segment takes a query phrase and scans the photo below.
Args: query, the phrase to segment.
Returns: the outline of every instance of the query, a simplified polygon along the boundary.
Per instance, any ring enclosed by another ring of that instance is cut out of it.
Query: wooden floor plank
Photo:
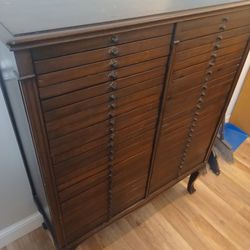
[[[198,250],[229,250],[239,249],[243,250],[250,249],[250,139],[247,139],[234,154],[236,161],[232,164],[225,163],[220,157],[219,162],[221,169],[221,176],[216,176],[208,170],[207,175],[200,177],[196,183],[197,192],[193,195],[189,195],[186,190],[187,178],[170,189],[160,195],[147,204],[102,230],[83,242],[77,249],[80,250],[152,250],[187,250],[191,249]],[[1,250],[52,250],[54,247],[46,231],[40,228],[31,233],[6,246]]]

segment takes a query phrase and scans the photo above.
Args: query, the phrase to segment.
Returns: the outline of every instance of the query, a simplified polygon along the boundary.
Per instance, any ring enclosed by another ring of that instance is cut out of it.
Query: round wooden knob
[[[117,44],[119,41],[119,37],[116,35],[112,35],[111,38],[111,42],[115,44]]]
[[[110,119],[113,118],[114,118],[114,113],[110,112],[109,111],[108,115]]]
[[[222,25],[219,27],[219,31],[221,31],[221,32],[225,31],[226,27],[226,25]]]
[[[112,127],[113,128],[109,128],[109,132],[112,133],[114,133],[115,129]]]
[[[114,59],[112,59],[111,58],[110,63],[111,68],[116,69],[118,66],[118,61]]]
[[[229,21],[229,17],[223,17],[222,20],[222,22],[228,22]]]
[[[114,119],[110,119],[109,121],[110,125],[115,125],[115,120]]]
[[[109,54],[113,56],[117,56],[119,53],[119,49],[116,47],[111,47],[109,51]]]
[[[117,78],[117,73],[115,71],[111,71],[108,75],[109,79],[114,80],[118,79]]]
[[[117,90],[117,86],[118,87],[116,82],[113,81],[109,84],[109,88],[112,90]]]
[[[111,109],[115,109],[116,108],[116,104],[115,103],[111,103],[110,105],[109,103],[109,108]]]
[[[111,97],[109,97],[111,101],[114,100],[118,99],[117,98],[113,93],[112,95],[109,96]]]

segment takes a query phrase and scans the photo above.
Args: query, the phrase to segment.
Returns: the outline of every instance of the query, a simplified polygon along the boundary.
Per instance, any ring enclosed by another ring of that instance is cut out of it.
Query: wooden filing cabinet
[[[8,29],[8,18],[0,30],[2,41],[8,45],[11,52],[1,43],[1,62],[9,62],[8,67],[2,67],[2,75],[3,89],[16,132],[23,158],[26,164],[35,201],[54,237],[56,245],[60,250],[73,248],[84,239],[106,225],[137,207],[190,174],[197,176],[198,171],[205,166],[217,131],[238,78],[249,49],[250,19],[250,2],[245,0],[209,7],[209,0],[206,6],[188,7],[174,12],[170,7],[160,14],[148,15],[131,19],[87,25],[83,22],[70,28],[59,26],[51,30],[30,25],[30,32],[20,32],[13,36],[5,30],[11,30],[12,22]],[[194,191],[192,181],[189,187],[190,192]]]

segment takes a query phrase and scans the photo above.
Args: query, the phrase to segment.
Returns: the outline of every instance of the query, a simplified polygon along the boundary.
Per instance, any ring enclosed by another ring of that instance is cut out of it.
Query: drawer
[[[70,104],[75,103],[107,93],[108,93],[112,90],[111,88],[115,87],[116,89],[117,83],[115,82],[111,82],[113,83],[108,83],[99,85],[94,87],[84,89],[73,92],[67,94],[52,98],[42,101],[42,105],[44,110],[47,111],[62,107]],[[164,79],[164,75],[163,73],[157,77],[152,79],[150,77],[148,80],[134,84],[125,88],[118,89],[112,94],[116,96],[116,98],[120,98],[127,95],[133,94],[139,91],[145,90],[149,88],[154,87],[163,83]]]
[[[164,120],[163,118],[163,121],[161,129],[162,133],[171,134],[173,134],[182,129],[190,126],[193,116],[193,114],[192,113],[188,113],[181,116],[171,120]]]
[[[187,93],[184,93],[179,95],[175,95],[173,98],[171,95],[167,97],[168,99],[165,105],[164,114],[164,116],[171,116],[175,115],[179,113],[186,112],[189,110],[192,110],[195,106],[198,99],[200,95],[200,88],[196,88],[191,90]]]
[[[134,144],[140,145],[144,143],[145,142],[143,141],[148,142],[152,144],[155,132],[154,129],[150,128],[142,133],[140,133],[134,137],[132,137],[128,136],[127,139],[117,144],[115,139],[113,145],[112,149],[113,149],[116,156],[116,153],[118,158],[119,156],[119,152],[125,150],[131,146],[136,145]],[[116,133],[118,133],[122,134],[123,132],[124,131],[120,131]]]
[[[86,143],[109,134],[110,132],[109,127],[110,127],[108,119],[104,121],[93,125],[83,129],[78,130],[65,136],[60,137],[49,141],[50,145],[51,152],[61,152],[69,150],[72,148],[80,146],[83,142]],[[156,109],[158,106],[158,102],[138,108],[133,111],[127,113],[123,119],[124,121],[121,123],[124,125],[119,127],[124,129],[128,132],[131,126],[136,130],[136,128],[142,128],[148,124],[146,123],[152,123],[156,119],[154,115],[145,116],[149,110],[155,109],[155,113],[157,112]],[[143,119],[138,121],[134,124],[131,120],[131,117],[139,115],[140,120],[143,115]],[[130,115],[130,119],[126,118]]]
[[[102,145],[104,149],[108,150],[109,140],[110,142],[110,138],[107,134],[107,136],[102,137],[95,140],[91,140],[90,142],[86,142],[82,141],[82,143],[77,145],[74,143],[66,147],[58,147],[51,151],[52,158],[54,163],[57,163],[64,160],[74,157],[78,155],[94,149],[99,145]],[[143,134],[146,133],[146,135],[148,130],[152,130],[155,126],[155,122],[154,121],[150,123],[145,125],[143,129],[139,130],[141,129],[131,130],[134,128],[128,127],[125,129],[120,130],[111,134],[115,137],[114,142],[114,150],[118,149],[122,147],[125,148],[127,144],[128,145],[132,145],[134,143],[143,139]]]
[[[74,94],[76,90],[86,90],[87,94],[87,98],[103,94],[107,92],[112,88],[113,90],[113,85],[111,86],[110,82],[102,83],[94,80],[95,76],[96,75],[92,75],[92,80],[89,76],[85,78],[81,78],[76,80],[61,83],[45,87],[39,88],[39,92],[41,99],[47,99],[56,96],[64,95],[64,94],[73,92]],[[122,78],[116,79],[116,83],[115,87],[119,90],[123,88],[135,85],[135,84],[143,82],[150,79],[154,79],[159,77],[165,74],[165,65],[163,65],[143,72],[132,75],[126,76]]]
[[[174,70],[172,79],[175,80],[179,79],[180,78],[187,77],[190,75],[194,74],[194,72],[196,72],[205,71],[205,70],[208,66],[208,61],[206,61],[198,64],[192,65],[189,67],[182,69],[178,70]],[[218,57],[216,61],[216,66],[220,67],[220,66],[224,67],[222,66],[226,63],[224,62],[230,62],[239,60],[240,61],[243,54],[243,49],[240,49],[240,50],[233,53]]]
[[[178,166],[180,163],[181,154],[179,153],[175,155],[177,156],[173,156],[166,150],[164,153],[160,154],[157,151],[157,155],[154,164],[153,172],[150,184],[150,193],[152,193],[168,183],[173,180],[177,178],[178,170]],[[163,155],[169,157],[164,157],[162,158]],[[178,150],[180,149],[179,147]]]
[[[212,51],[217,42],[216,43],[215,40],[211,43],[209,43],[199,46],[194,46],[189,49],[182,51],[176,53],[176,57],[175,57],[177,61],[182,61],[186,60],[195,56],[199,56],[199,55],[207,53]],[[230,46],[242,44],[246,44],[250,36],[250,31],[249,29],[249,33],[244,34],[227,39],[222,38],[222,39],[220,42],[220,46],[219,50],[226,48]]]
[[[112,199],[112,214],[115,215],[130,207],[134,205],[145,197],[146,182],[145,184],[146,175],[144,178],[137,179],[136,181],[130,183],[130,186],[126,185],[122,188],[116,188],[116,186],[113,190]]]
[[[52,82],[52,84],[44,82],[37,82],[38,85],[40,89],[39,89],[41,93],[48,94],[52,91],[58,93],[69,91],[69,92],[75,90],[92,86],[112,80],[110,78],[110,72],[102,72],[95,74],[86,76],[74,79],[67,81],[62,81],[58,83],[54,84]],[[163,67],[165,66],[167,62],[167,58],[163,57],[155,59],[148,61],[143,62],[135,65],[130,65],[126,67],[120,68],[118,68],[115,72],[118,79],[147,71],[154,69],[158,67]]]
[[[104,182],[73,198],[63,203],[61,207],[63,216],[64,227],[64,231],[66,239],[70,242],[84,234],[107,220],[108,196],[108,186],[107,182]]]
[[[102,105],[103,106],[98,106],[94,109],[91,109],[86,112],[80,112],[70,116],[47,123],[46,125],[49,139],[53,139],[64,136],[78,130],[82,129],[103,121],[108,120],[109,116],[108,112],[110,107]],[[139,117],[140,111],[135,109],[141,107],[143,110],[143,106],[146,105],[145,110],[151,110],[152,107],[156,107],[155,105],[159,99],[159,95],[152,95],[137,102],[133,102],[129,103],[129,102],[120,107],[117,107],[113,113],[114,117],[118,116],[118,122],[120,119],[124,120],[126,116],[132,122],[138,122],[141,117]],[[90,112],[94,110],[95,112]],[[124,114],[123,116],[120,114]],[[147,115],[147,113],[144,114]],[[126,124],[123,125],[126,126]]]
[[[153,136],[151,137],[146,138],[142,141],[138,141],[138,142],[131,145],[129,145],[125,148],[122,148],[115,152],[115,157],[113,161],[114,164],[116,164],[125,160],[133,156],[145,151],[151,151],[152,149]]]
[[[203,36],[198,38],[187,40],[180,42],[176,48],[176,51],[179,52],[185,50],[187,50],[205,45],[206,44],[214,43],[214,42],[218,36],[217,32],[216,34],[206,35],[208,36]],[[244,26],[237,28],[233,29],[224,31],[222,36],[221,34],[221,37],[224,39],[221,41],[231,40],[228,38],[233,38],[233,40],[238,40],[238,36],[241,36],[245,34],[249,34],[250,32],[250,25],[246,25],[248,26]]]
[[[113,170],[113,180],[114,180],[113,184],[114,186],[118,185],[119,187],[120,183],[127,183],[127,180],[123,179],[128,177],[131,179],[135,178],[139,178],[142,175],[147,174],[149,167],[151,156],[151,151],[147,150],[139,153],[125,160],[114,165]]]
[[[205,53],[198,56],[195,56],[191,58],[184,61],[180,61],[175,64],[174,70],[178,70],[187,68],[193,65],[195,65],[204,62],[208,62],[211,57],[212,53],[210,52],[212,51]],[[246,46],[246,43],[242,43],[240,44],[232,45],[218,50],[217,53],[217,58],[227,55],[230,55],[234,57],[232,58],[236,58],[240,55],[242,55],[244,50]]]
[[[235,59],[237,60],[230,61],[225,63],[223,67],[223,65],[220,65],[216,66],[212,72],[213,72],[210,80],[215,80],[224,77],[228,75],[232,75],[232,74],[237,72],[240,65],[241,59]]]
[[[128,43],[120,45],[116,45],[109,47],[95,50],[91,50],[86,52],[76,53],[69,55],[47,59],[36,61],[34,63],[35,69],[37,74],[42,74],[60,70],[79,66],[107,60],[115,57],[117,58],[128,55],[160,47],[164,47],[168,55],[169,51],[170,38],[168,34],[164,36],[156,37],[144,40]]]
[[[104,182],[108,179],[108,169],[104,169],[106,170],[99,172],[94,175],[92,175],[85,179],[81,180],[78,182],[74,183],[74,185],[71,185],[66,188],[61,190],[59,188],[59,196],[60,202],[64,202],[75,197],[81,193],[86,191],[91,188],[95,187],[95,186]]]
[[[94,150],[97,146],[102,145],[104,149],[107,148],[108,142],[109,142],[109,138],[106,136],[105,136],[92,141],[85,143],[83,142],[79,147],[73,148],[71,150],[64,152],[55,152],[57,153],[56,155],[53,151],[51,154],[51,157],[54,164],[56,164],[63,161],[71,158],[86,152]]]
[[[114,30],[110,31],[108,35],[100,35],[96,34],[95,38],[87,38],[77,41],[48,46],[40,47],[32,49],[32,53],[34,60],[40,60],[48,58],[66,55],[83,51],[85,51],[116,45],[136,41],[142,40],[155,37],[169,35],[169,37],[172,32],[173,26],[172,24],[166,24],[162,23],[154,26],[152,25],[138,25],[138,26],[128,30],[127,28],[119,28],[118,30]]]
[[[192,74],[190,74],[184,77],[176,79],[177,80],[172,80],[169,85],[168,91],[168,95],[173,98],[174,97],[184,92],[188,92],[193,88],[201,87],[203,78],[204,78],[205,72],[203,71],[196,71]]]
[[[181,22],[177,25],[176,34],[176,39],[181,40],[187,40],[195,37],[199,37],[214,33],[217,33],[221,31],[228,30],[244,26],[249,25],[250,21],[249,13],[250,9],[241,10],[241,11],[225,13],[220,15],[216,15],[208,17],[191,20],[189,21]]]
[[[189,74],[180,78],[171,81],[168,91],[168,95],[173,96],[174,96],[183,92],[187,92],[191,90],[193,88],[200,87],[203,82],[205,74],[205,67],[204,66],[202,71],[192,71],[196,73]],[[228,61],[222,64],[217,65],[219,64],[216,63],[214,67],[209,71],[212,72],[212,73],[210,77],[210,81],[215,80],[224,76],[228,75],[229,73],[236,72],[240,64],[241,58],[238,58],[231,61]],[[206,65],[207,67],[207,62]],[[181,75],[181,70],[180,73]]]
[[[103,145],[99,145],[92,150],[73,158],[64,161],[53,166],[53,170],[55,175],[56,183],[60,191],[80,181],[107,169],[108,162],[107,151]]]
[[[40,75],[36,78],[38,79],[38,84],[44,86],[74,79],[84,77],[89,75],[96,74],[103,72],[110,71],[113,69],[114,61],[112,60],[104,60],[106,61],[97,62],[85,65],[67,69]],[[139,63],[156,59],[164,56],[166,61],[168,52],[165,46],[157,48],[129,55],[120,57],[116,59],[117,63],[117,68],[120,68]]]

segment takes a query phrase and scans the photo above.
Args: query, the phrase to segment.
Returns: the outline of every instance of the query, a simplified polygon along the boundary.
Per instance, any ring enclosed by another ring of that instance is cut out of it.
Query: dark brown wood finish
[[[63,30],[46,31],[36,34],[23,34],[8,43],[14,52],[19,73],[19,80],[28,117],[47,198],[56,241],[59,249],[70,249],[76,247],[79,242],[116,219],[131,211],[190,174],[200,170],[205,165],[218,129],[249,50],[248,42],[250,33],[250,3],[246,1],[222,6],[157,15]]]

